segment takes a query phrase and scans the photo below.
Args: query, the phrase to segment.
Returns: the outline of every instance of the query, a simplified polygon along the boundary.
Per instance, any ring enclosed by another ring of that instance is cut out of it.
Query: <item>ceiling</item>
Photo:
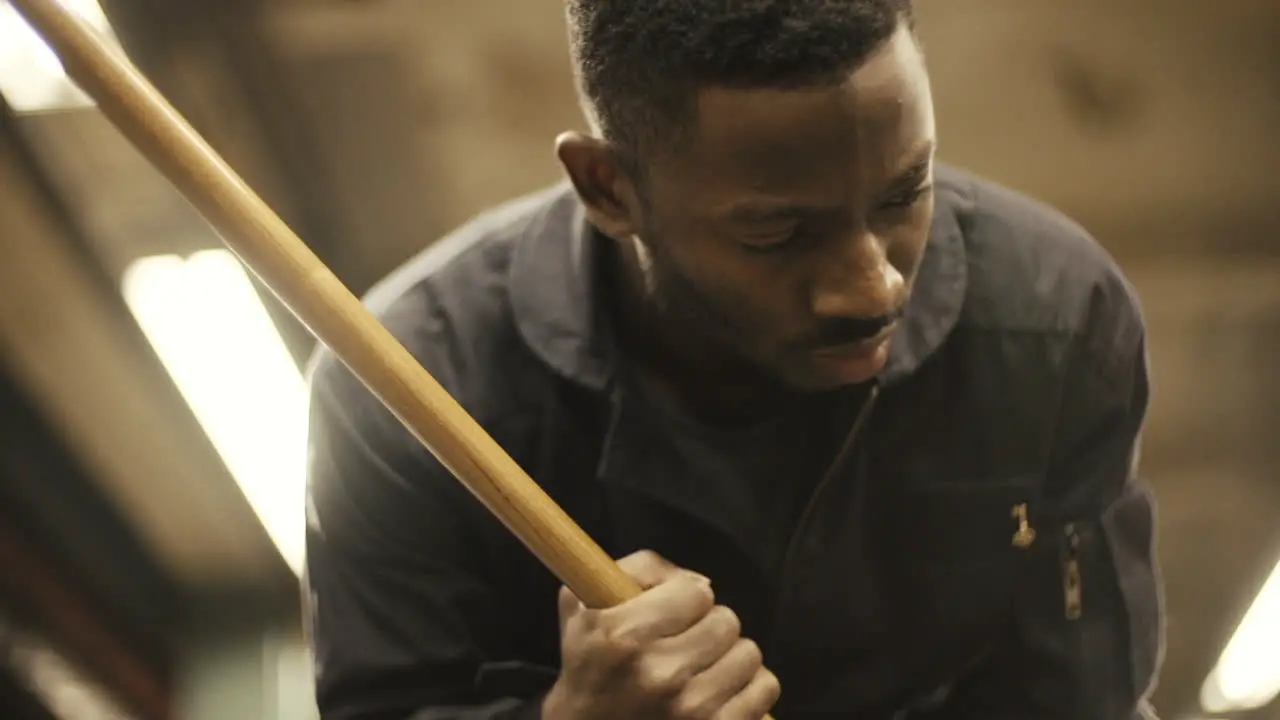
[[[1122,3],[1099,0],[919,0],[921,30],[932,71],[944,157],[1048,200],[1084,222],[1119,257],[1143,296],[1151,326],[1155,398],[1144,461],[1161,503],[1161,550],[1168,589],[1170,647],[1158,704],[1169,716],[1192,711],[1200,683],[1258,585],[1280,556],[1280,489],[1272,440],[1280,414],[1280,385],[1272,358],[1280,346],[1280,177],[1272,169],[1280,164],[1280,6],[1271,0],[1132,0]],[[355,291],[361,291],[406,256],[481,208],[557,178],[550,142],[558,131],[582,125],[572,91],[559,0],[300,2],[102,0],[130,54],[179,108]],[[60,242],[26,243],[0,269],[0,359],[30,391],[109,500],[169,574],[189,588],[271,586],[287,572],[112,290],[126,264],[139,256],[217,243],[192,210],[93,110],[20,117],[19,133],[58,207],[26,215],[34,236],[63,238]],[[311,347],[300,327],[285,325],[299,358]],[[13,198],[0,215],[35,202]],[[70,228],[44,227],[61,215]]]

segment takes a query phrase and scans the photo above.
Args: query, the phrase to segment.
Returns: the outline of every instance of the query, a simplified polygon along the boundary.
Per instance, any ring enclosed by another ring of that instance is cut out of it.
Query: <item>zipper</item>
[[[880,386],[878,382],[870,387],[867,396],[857,414],[851,427],[836,456],[811,494],[788,541],[780,570],[778,590],[773,609],[774,624],[767,642],[764,647],[764,654],[766,658],[773,655],[772,650],[777,644],[780,634],[778,628],[790,572],[799,548],[800,543],[824,492],[831,484],[851,453],[879,396]]]
[[[1081,542],[1081,536],[1074,523],[1066,525],[1064,530],[1066,547],[1065,560],[1063,570],[1063,583],[1065,618],[1070,621],[1077,621],[1082,617],[1083,609],[1082,576],[1079,557]]]

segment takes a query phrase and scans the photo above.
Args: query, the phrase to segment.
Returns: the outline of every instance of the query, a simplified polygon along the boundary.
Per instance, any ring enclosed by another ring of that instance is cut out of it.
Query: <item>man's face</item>
[[[933,212],[932,169],[935,135],[931,95],[921,53],[905,28],[841,84],[798,90],[706,89],[698,98],[696,127],[683,152],[649,162],[646,208],[637,239],[647,260],[650,290],[671,318],[686,325],[797,390],[820,390],[866,381],[883,369],[896,320],[903,309],[926,244]]]

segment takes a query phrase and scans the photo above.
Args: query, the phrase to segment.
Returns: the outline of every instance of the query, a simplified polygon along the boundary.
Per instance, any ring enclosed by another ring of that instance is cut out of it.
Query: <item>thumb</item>
[[[627,556],[618,561],[619,567],[638,582],[643,589],[647,590],[655,586],[666,582],[679,575],[693,575],[710,584],[710,580],[699,574],[680,568],[654,552],[647,550],[643,550]]]

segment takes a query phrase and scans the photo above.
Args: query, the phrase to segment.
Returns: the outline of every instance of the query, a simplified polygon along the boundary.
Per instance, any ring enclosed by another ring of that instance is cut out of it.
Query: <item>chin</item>
[[[813,376],[800,383],[795,384],[796,389],[803,392],[814,393],[830,392],[846,388],[859,386],[874,379],[877,375],[873,373],[864,377],[854,378],[837,378]]]
[[[874,373],[864,378],[838,378],[820,373],[812,368],[791,368],[779,375],[780,380],[786,387],[795,392],[810,394],[823,393],[858,385],[875,377]]]
[[[808,357],[808,362],[798,363],[786,372],[787,384],[798,390],[810,392],[820,392],[861,385],[875,379],[887,364],[889,345],[888,341],[882,341],[877,345],[841,356]]]

